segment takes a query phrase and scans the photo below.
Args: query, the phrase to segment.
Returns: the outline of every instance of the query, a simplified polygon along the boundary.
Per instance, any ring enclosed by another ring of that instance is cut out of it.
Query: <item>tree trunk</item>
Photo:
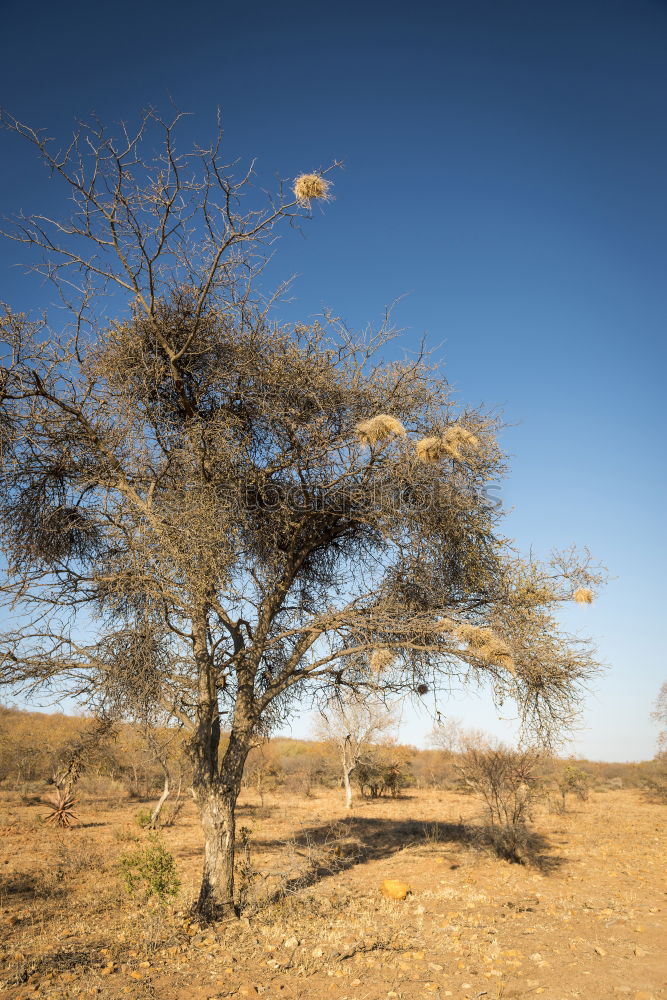
[[[237,915],[234,897],[235,821],[235,807],[240,790],[245,762],[250,749],[250,738],[248,733],[240,734],[232,732],[218,772],[211,781],[196,783],[194,789],[195,799],[198,805],[205,842],[203,875],[199,897],[195,909],[196,914],[206,920]]]
[[[198,801],[205,842],[203,874],[199,897],[196,908],[198,914],[207,919],[235,915],[234,892],[235,822],[235,807],[237,794],[226,794],[217,789],[210,789],[204,798]]]
[[[169,773],[165,770],[165,774],[163,790],[162,794],[151,815],[150,826],[151,829],[156,829],[159,825],[160,817],[162,809],[169,795],[170,791]]]
[[[351,769],[344,767],[343,772],[343,781],[345,792],[345,805],[347,809],[352,809],[352,788],[350,778]]]

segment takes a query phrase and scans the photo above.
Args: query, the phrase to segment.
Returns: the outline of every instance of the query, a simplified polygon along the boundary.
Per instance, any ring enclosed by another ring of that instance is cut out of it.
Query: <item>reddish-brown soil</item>
[[[231,997],[351,1000],[435,998],[524,998],[605,1000],[623,996],[636,1000],[667,997],[667,883],[665,879],[667,806],[647,802],[634,790],[598,792],[561,815],[538,807],[533,824],[541,836],[536,864],[518,865],[502,861],[471,841],[477,817],[474,799],[453,793],[411,792],[405,799],[357,802],[351,815],[345,813],[337,793],[322,791],[311,799],[272,795],[263,809],[250,791],[242,798],[238,826],[249,829],[249,854],[240,853],[250,905],[241,919],[202,928],[189,922],[186,909],[196,893],[202,840],[191,804],[161,836],[176,860],[183,887],[175,903],[165,907],[128,897],[118,876],[117,857],[147,839],[134,820],[138,805],[85,799],[78,805],[79,826],[59,833],[37,821],[48,809],[4,794],[0,867],[1,995],[9,999],[89,997],[182,1000]],[[379,886],[385,877],[407,881],[413,890],[403,902],[383,898]]]

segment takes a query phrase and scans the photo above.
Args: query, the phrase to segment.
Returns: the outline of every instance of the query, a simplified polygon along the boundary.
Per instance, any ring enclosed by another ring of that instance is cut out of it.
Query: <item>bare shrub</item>
[[[649,801],[660,803],[667,803],[667,753],[663,753],[657,757],[655,761],[651,762],[651,767],[644,779],[642,788],[645,796]]]
[[[378,798],[388,795],[396,797],[404,786],[406,781],[405,766],[406,762],[396,746],[388,745],[369,748],[358,763],[353,775],[362,795],[372,798]]]
[[[239,846],[237,850],[236,880],[239,911],[246,909],[254,886],[261,874],[255,866],[251,857],[250,840],[252,829],[246,826],[241,826],[239,830]]]
[[[513,749],[501,744],[494,745],[472,744],[466,750],[457,766],[464,785],[482,798],[489,825],[487,832],[488,841],[499,856],[517,863],[525,863],[530,837],[528,823],[536,789],[536,769],[542,758],[540,751],[534,748]]]

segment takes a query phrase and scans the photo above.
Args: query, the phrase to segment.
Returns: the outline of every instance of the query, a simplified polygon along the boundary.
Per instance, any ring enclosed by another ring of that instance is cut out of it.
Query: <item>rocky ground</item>
[[[45,809],[5,793],[0,871],[1,995],[13,999],[93,997],[181,1000],[232,997],[351,1000],[437,998],[565,998],[651,1000],[667,997],[667,883],[665,879],[667,807],[646,801],[635,789],[599,792],[560,815],[543,804],[533,817],[537,838],[532,865],[516,865],[498,859],[482,843],[475,800],[455,793],[412,792],[406,799],[358,802],[350,817],[334,792],[320,792],[313,798],[275,796],[262,808],[250,791],[243,799],[239,817],[240,837],[250,845],[241,854],[241,882],[249,903],[241,920],[201,928],[188,919],[188,905],[196,893],[202,843],[191,805],[161,837],[175,858],[183,888],[173,904],[162,906],[128,896],[118,875],[117,858],[147,839],[134,820],[138,805],[90,800],[79,803],[79,826],[60,833],[38,822]],[[379,886],[388,877],[408,882],[412,892],[403,900],[384,899]]]

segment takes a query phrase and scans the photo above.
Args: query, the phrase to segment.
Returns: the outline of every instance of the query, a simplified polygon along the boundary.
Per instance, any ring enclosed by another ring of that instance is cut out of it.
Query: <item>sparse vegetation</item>
[[[45,796],[44,800],[48,805],[52,807],[52,811],[44,818],[46,823],[65,828],[70,826],[77,820],[73,810],[77,800],[73,796],[63,791],[59,790],[51,796]]]
[[[506,866],[507,845],[479,809],[479,794],[408,784],[400,799],[357,797],[353,811],[344,809],[335,755],[309,799],[284,764],[298,759],[327,761],[326,745],[287,740],[266,742],[261,750],[275,766],[276,778],[261,807],[252,782],[242,790],[236,875],[245,919],[201,927],[188,911],[197,894],[198,856],[202,842],[194,803],[186,797],[179,825],[159,837],[173,862],[181,889],[171,896],[170,862],[145,863],[152,841],[134,824],[137,802],[127,794],[133,779],[129,768],[123,800],[111,785],[108,796],[80,787],[80,824],[65,832],[34,824],[42,808],[37,794],[24,803],[9,776],[0,788],[5,864],[0,867],[0,923],[3,935],[0,982],[10,996],[95,994],[102,997],[156,995],[169,1000],[181,993],[198,1000],[211,996],[211,977],[242,996],[259,986],[268,995],[289,990],[300,1000],[329,995],[332,981],[342,995],[355,996],[354,979],[365,980],[369,1000],[379,1000],[394,989],[408,1000],[422,1000],[426,981],[460,995],[488,993],[492,968],[506,994],[537,965],[542,987],[566,995],[580,987],[581,966],[570,958],[574,939],[580,954],[596,962],[598,996],[611,996],[615,985],[635,984],[634,975],[655,992],[662,973],[659,957],[664,934],[660,874],[664,857],[665,805],[646,800],[640,793],[642,767],[635,774],[636,787],[608,788],[616,773],[631,774],[630,766],[575,763],[595,777],[586,807],[555,816],[538,796],[533,805],[524,865]],[[551,788],[570,761],[549,760],[540,765],[539,778]],[[385,898],[381,888],[388,880],[410,886],[407,898]],[[419,760],[439,751],[412,751],[406,757],[406,772],[415,777]],[[133,892],[127,892],[118,859],[130,854]],[[599,962],[594,947],[607,951],[607,961]]]
[[[483,801],[489,826],[487,834],[489,841],[500,856],[514,862],[523,863],[527,860],[531,837],[528,827],[535,796],[538,766],[541,760],[541,753],[534,748],[512,749],[501,744],[489,745],[475,741],[468,744],[458,766],[464,786],[476,792]]]
[[[147,897],[155,897],[163,904],[168,898],[178,895],[181,884],[177,874],[174,858],[157,836],[153,834],[145,846],[124,854],[120,857],[118,862],[122,878],[129,893],[141,893]]]
[[[567,807],[566,799],[568,794],[572,794],[581,802],[587,801],[590,792],[589,777],[588,773],[582,768],[568,762],[558,780],[558,788],[560,792],[561,798],[562,811],[565,811]]]

